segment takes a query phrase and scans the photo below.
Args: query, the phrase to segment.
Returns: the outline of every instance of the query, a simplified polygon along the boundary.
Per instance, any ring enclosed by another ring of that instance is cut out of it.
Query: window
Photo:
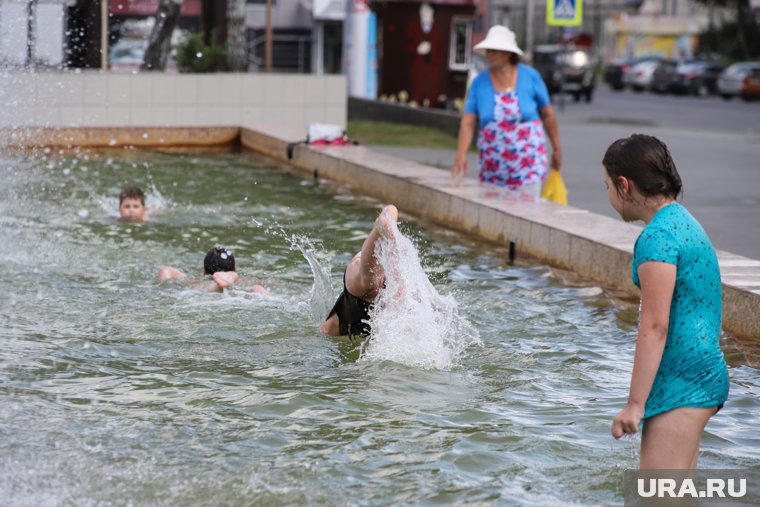
[[[472,19],[469,17],[462,17],[454,16],[452,20],[450,37],[449,66],[450,70],[468,71],[471,59],[471,49]]]

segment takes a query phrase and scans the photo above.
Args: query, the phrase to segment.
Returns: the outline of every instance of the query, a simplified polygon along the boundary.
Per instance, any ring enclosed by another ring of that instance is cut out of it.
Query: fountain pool
[[[79,154],[2,154],[0,198],[0,277],[3,293],[0,358],[0,497],[5,505],[384,505],[413,504],[542,505],[622,505],[622,470],[638,466],[638,439],[615,442],[609,435],[610,420],[625,403],[634,347],[637,306],[608,298],[598,286],[565,286],[549,267],[528,262],[508,263],[506,250],[401,215],[401,231],[413,240],[433,287],[458,301],[458,313],[476,329],[481,344],[471,344],[448,363],[419,367],[414,360],[360,357],[360,347],[345,339],[320,336],[316,320],[337,292],[343,267],[371,228],[380,204],[332,183],[306,179],[269,160],[248,153],[210,156],[122,150]],[[732,380],[729,403],[708,425],[700,460],[700,468],[758,467],[760,441],[754,428],[760,406],[760,374],[724,339]],[[200,273],[203,253],[216,243],[234,249],[240,275],[263,282],[274,293],[270,298],[238,291],[209,295],[181,285],[157,285],[155,275],[162,264]],[[119,189],[134,183],[148,191],[153,220],[140,226],[114,220]],[[331,289],[325,286],[312,296],[315,274],[306,257],[330,274]],[[422,357],[430,351],[411,345],[403,354]]]

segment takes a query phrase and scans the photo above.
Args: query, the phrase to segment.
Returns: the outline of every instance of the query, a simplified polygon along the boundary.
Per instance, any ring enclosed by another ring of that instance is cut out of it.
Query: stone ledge
[[[138,147],[200,147],[238,144],[240,129],[236,127],[189,127],[185,128],[127,127],[91,127],[87,128],[67,127],[45,128],[25,127],[27,128],[0,129],[0,144],[4,147],[15,149],[37,148],[44,147],[67,148],[75,147],[94,148],[131,146]]]

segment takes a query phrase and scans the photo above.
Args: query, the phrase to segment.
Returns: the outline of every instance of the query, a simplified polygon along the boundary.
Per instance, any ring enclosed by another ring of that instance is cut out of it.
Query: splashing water
[[[291,247],[299,250],[310,266],[314,279],[309,299],[312,318],[315,323],[321,323],[326,317],[331,308],[333,291],[331,279],[331,269],[329,259],[325,259],[323,263],[320,261],[318,252],[312,243],[308,238],[301,236],[290,236]]]
[[[430,282],[421,265],[418,253],[412,242],[401,233],[395,223],[390,224],[393,242],[382,238],[375,253],[385,272],[385,288],[380,291],[370,314],[371,336],[365,343],[360,359],[365,361],[388,360],[411,366],[434,369],[448,369],[457,364],[467,347],[474,345],[482,345],[477,330],[458,313],[458,306],[453,296],[439,294]],[[289,234],[279,226],[266,225],[254,218],[251,223],[264,227],[268,234],[279,237],[289,242],[292,248],[298,250],[309,264],[314,278],[309,301],[312,317],[315,323],[321,323],[331,309],[335,294],[332,283],[330,259],[324,255],[307,236]]]
[[[253,217],[251,221],[254,225],[264,228],[267,234],[283,239],[290,244],[290,248],[299,251],[310,266],[314,281],[310,292],[309,303],[312,321],[318,324],[324,321],[332,305],[332,300],[334,293],[331,278],[331,266],[329,257],[321,253],[310,238],[302,235],[290,234],[281,225],[265,224]]]
[[[430,282],[421,265],[418,253],[412,242],[399,231],[395,223],[391,223],[392,240],[382,239],[376,250],[376,255],[385,272],[385,288],[380,291],[373,307],[370,312],[371,336],[367,343],[360,360],[388,360],[412,366],[435,369],[448,369],[457,364],[467,347],[482,344],[477,331],[466,319],[459,315],[457,302],[452,295],[440,295]]]

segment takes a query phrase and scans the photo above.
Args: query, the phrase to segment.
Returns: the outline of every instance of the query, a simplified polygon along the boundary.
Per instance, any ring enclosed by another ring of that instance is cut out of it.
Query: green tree
[[[149,42],[146,50],[141,68],[143,70],[164,70],[171,50],[171,37],[178,20],[181,8],[183,4],[183,0],[160,0],[159,6],[155,18],[155,23],[152,31],[149,37]]]
[[[194,33],[178,46],[177,51],[177,63],[178,69],[182,72],[204,73],[222,71],[226,70],[227,62],[227,53],[224,48],[217,45],[215,35],[210,37],[211,42],[208,46],[204,41],[203,34],[199,33]]]
[[[760,29],[750,8],[749,0],[695,0],[696,3],[711,9],[710,18],[710,26],[707,32],[702,33],[700,37],[700,46],[706,50],[723,54],[733,59],[744,60],[760,57]],[[711,10],[715,8],[728,9],[734,13],[733,20],[719,27],[713,25],[713,14]]]

